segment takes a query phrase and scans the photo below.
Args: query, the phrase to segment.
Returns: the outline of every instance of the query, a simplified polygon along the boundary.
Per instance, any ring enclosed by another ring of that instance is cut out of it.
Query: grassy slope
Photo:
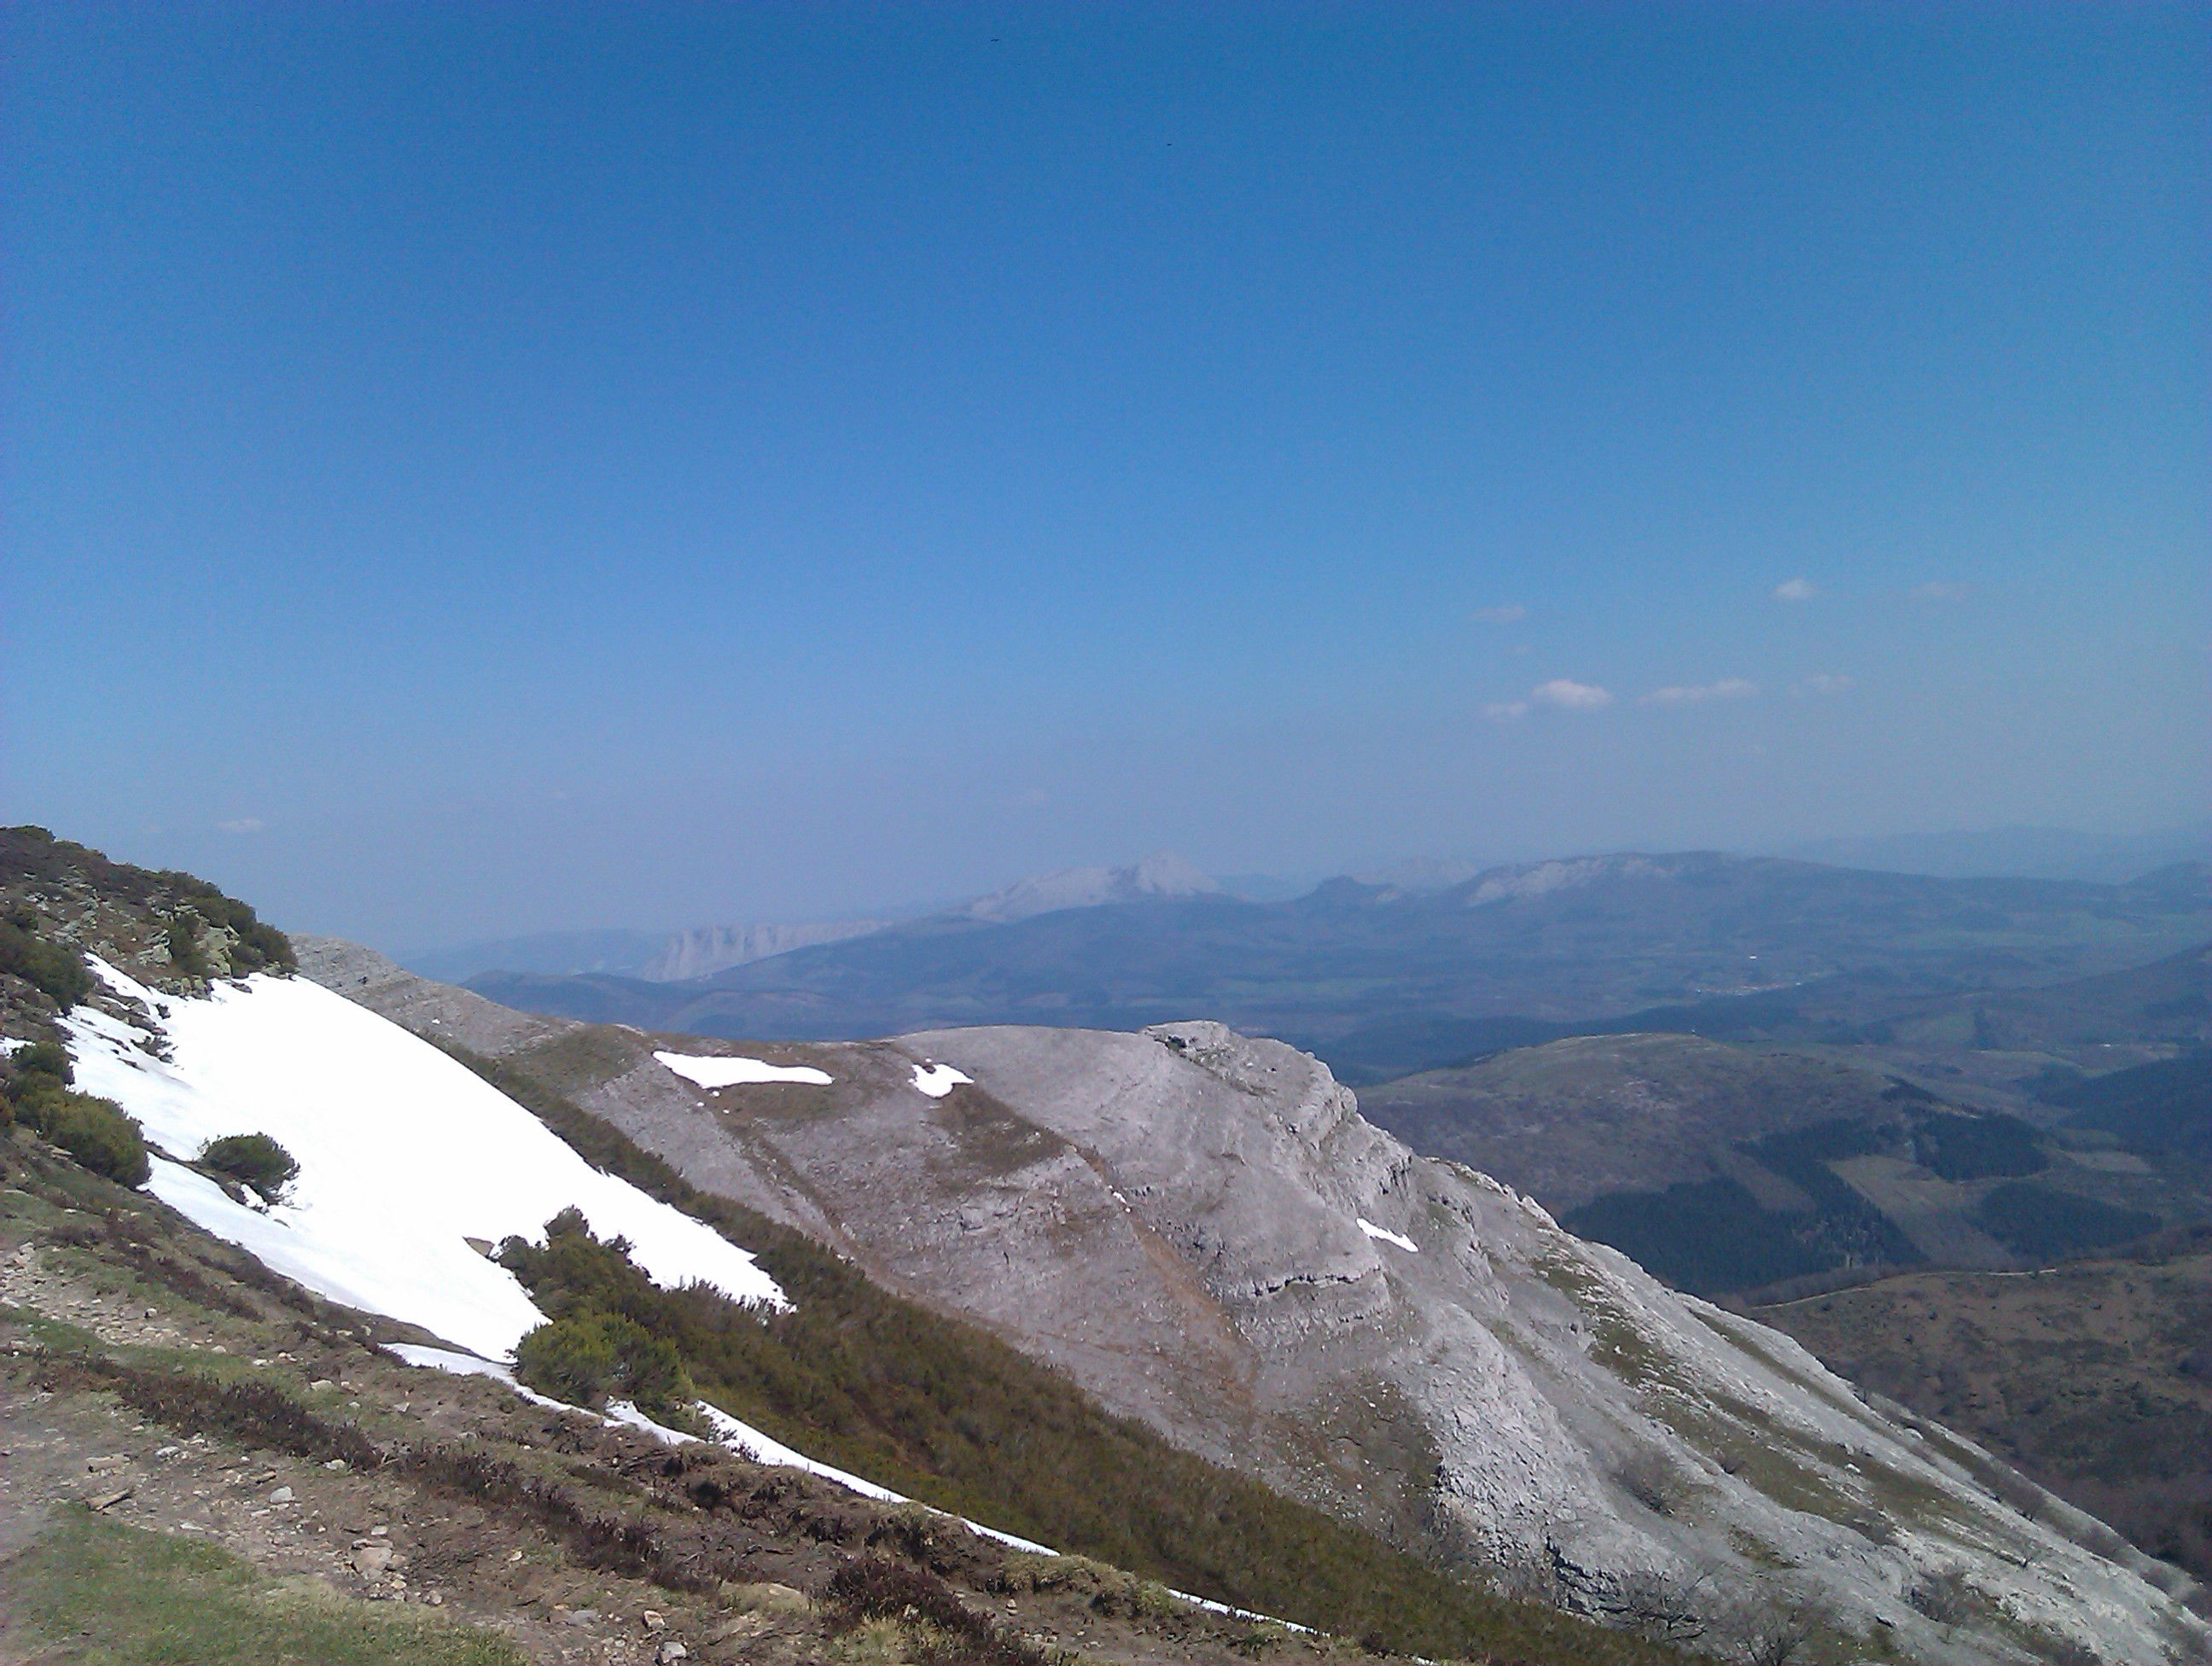
[[[1758,1311],[1756,1316],[1790,1333],[1836,1370],[1978,1439],[2041,1481],[2115,1524],[2143,1548],[2212,1580],[2212,1245],[2198,1234],[2191,1250],[2161,1260],[2083,1261],[2033,1274],[1922,1272]]]
[[[24,1555],[0,1569],[0,1596],[15,1621],[46,1643],[67,1645],[67,1659],[90,1666],[147,1666],[185,1661],[201,1666],[522,1666],[526,1657],[495,1633],[445,1622],[416,1607],[347,1602],[314,1582],[271,1580],[243,1560],[212,1546],[123,1524],[75,1508],[62,1510],[48,1531]]]

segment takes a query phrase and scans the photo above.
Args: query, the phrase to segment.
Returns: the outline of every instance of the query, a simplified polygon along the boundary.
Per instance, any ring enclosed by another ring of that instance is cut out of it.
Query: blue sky
[[[7,7],[3,815],[225,882],[283,921],[405,947],[507,930],[804,915],[981,889],[1024,871],[1172,847],[1216,871],[1325,870],[1414,854],[1724,845],[2024,821],[2131,829],[2203,813],[2208,721],[2208,36],[2202,9],[2139,6],[106,6]]]

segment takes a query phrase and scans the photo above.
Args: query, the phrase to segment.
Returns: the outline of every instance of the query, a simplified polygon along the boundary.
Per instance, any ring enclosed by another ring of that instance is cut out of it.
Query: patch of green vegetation
[[[1771,1370],[1806,1392],[1853,1419],[1871,1424],[1878,1421],[1863,1404],[1837,1389],[1829,1382],[1802,1371],[1760,1341],[1760,1327],[1748,1322],[1741,1322],[1740,1329],[1712,1310],[1692,1306],[1692,1312],[1706,1327],[1732,1346],[1754,1355]]]
[[[17,1326],[29,1333],[40,1347],[54,1353],[78,1353],[98,1349],[101,1344],[93,1333],[64,1321],[56,1319],[35,1310],[0,1303],[0,1322]]]
[[[1711,1454],[1723,1467],[1781,1506],[1840,1523],[1855,1524],[1865,1517],[1864,1507],[1811,1464],[1802,1461],[1785,1448],[1800,1444],[1759,1408],[1726,1394],[1709,1393],[1698,1398],[1678,1395],[1652,1396],[1643,1408],[1697,1448]]]
[[[15,1118],[66,1153],[85,1169],[129,1188],[143,1185],[150,1176],[150,1162],[139,1124],[112,1101],[54,1085],[40,1085],[13,1102]]]
[[[636,1066],[637,1054],[613,1034],[597,1027],[580,1027],[566,1032],[530,1053],[530,1067],[561,1093],[587,1091],[622,1075]]]
[[[22,978],[65,1011],[87,999],[93,987],[93,977],[81,954],[70,946],[46,940],[39,935],[39,919],[27,910],[17,910],[0,921],[0,972]]]
[[[1799,1565],[1741,1526],[1731,1526],[1727,1533],[1731,1547],[1753,1566],[1770,1572],[1783,1572],[1796,1569]]]
[[[1590,1357],[1629,1387],[1638,1389],[1680,1389],[1686,1387],[1668,1356],[1655,1345],[1645,1329],[1616,1308],[1600,1279],[1588,1268],[1567,1255],[1545,1254],[1536,1258],[1532,1266],[1540,1278],[1568,1298],[1587,1324],[1591,1339]]]
[[[1065,1144],[1057,1137],[981,1093],[972,1091],[947,1097],[933,1107],[933,1116],[951,1134],[959,1146],[963,1167],[992,1177],[1013,1174],[1054,1156]]]
[[[294,951],[284,933],[260,921],[252,906],[228,896],[210,883],[179,871],[151,871],[111,860],[100,852],[54,836],[45,828],[27,825],[0,829],[0,880],[55,888],[73,885],[88,887],[102,900],[161,919],[161,939],[174,951],[169,928],[185,910],[204,924],[220,927],[233,938],[227,952],[231,972],[240,975],[262,970],[289,973],[297,969]],[[20,933],[27,918],[35,926],[36,916],[23,909],[9,921]],[[53,999],[64,1006],[83,998],[82,992],[68,1000],[49,989]],[[202,953],[196,934],[186,953]],[[82,971],[82,961],[72,950],[65,952]],[[86,970],[83,993],[90,992],[89,973]]]
[[[141,1529],[70,1508],[59,1511],[47,1534],[5,1570],[3,1590],[10,1613],[38,1638],[67,1650],[67,1659],[94,1666],[525,1666],[526,1657],[499,1635],[434,1618],[416,1608],[348,1602],[310,1581],[270,1581],[243,1561],[212,1546]]]
[[[659,1421],[683,1415],[697,1395],[674,1343],[599,1300],[620,1277],[611,1264],[619,1257],[626,1268],[627,1242],[618,1237],[602,1246],[592,1235],[583,1216],[572,1207],[549,1222],[547,1243],[542,1248],[510,1237],[499,1252],[501,1262],[531,1285],[569,1292],[557,1316],[526,1335],[516,1348],[516,1373],[525,1383],[572,1404],[601,1408],[611,1397],[627,1399]]]
[[[1917,1122],[1912,1132],[1918,1162],[1944,1179],[1957,1182],[1987,1177],[2023,1176],[2041,1171],[2050,1161],[2037,1142],[2034,1128],[2020,1119],[1999,1112],[1972,1116],[1942,1113],[1927,1116]]]
[[[1700,1182],[1677,1183],[1659,1192],[1612,1193],[1600,1196],[1563,1216],[1561,1224],[1575,1234],[1611,1244],[1679,1289],[1707,1295],[1769,1284],[1819,1271],[1834,1265],[1795,1236],[1792,1217],[1764,1209],[1741,1183],[1724,1177]]]
[[[2172,1059],[2157,1061],[2086,1079],[2069,1073],[2039,1089],[2039,1097],[2073,1109],[2072,1125],[2103,1130],[2142,1148],[2186,1152],[2212,1159],[2212,1051],[2199,1049]]]
[[[2027,1260],[2046,1262],[2140,1237],[2157,1230],[2161,1223],[2156,1216],[2046,1187],[2016,1181],[1997,1187],[1984,1198],[1976,1213],[1976,1222],[1993,1237]]]
[[[264,1133],[223,1136],[212,1141],[200,1152],[196,1164],[252,1189],[266,1201],[274,1202],[299,1172],[299,1164],[279,1142]]]

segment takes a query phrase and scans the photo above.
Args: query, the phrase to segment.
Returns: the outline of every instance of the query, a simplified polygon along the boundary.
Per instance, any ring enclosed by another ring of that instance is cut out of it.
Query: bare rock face
[[[1079,867],[1028,877],[966,903],[955,912],[977,920],[1006,923],[1060,909],[1120,903],[1213,895],[1222,889],[1217,882],[1175,854],[1159,851],[1130,866]]]
[[[1205,1022],[1164,1025],[1139,1034],[1012,1027],[931,1032],[870,1043],[740,1045],[528,1018],[317,944],[301,947],[309,973],[426,1035],[444,1034],[547,1080],[710,1188],[804,1227],[895,1288],[982,1323],[1175,1440],[1449,1564],[1476,1564],[1522,1590],[1646,1626],[1753,1626],[1778,1603],[1830,1610],[1879,1657],[2022,1663],[2069,1645],[2130,1663],[2212,1658],[2212,1636],[2145,1574],[2176,1580],[2075,1511],[2037,1499],[2033,1520],[1999,1499],[2033,1490],[1948,1431],[1871,1407],[1787,1337],[1663,1287],[1617,1253],[1571,1237],[1537,1205],[1473,1170],[1419,1157],[1359,1116],[1353,1096],[1312,1057]],[[828,1072],[829,1085],[781,1080],[705,1091],[656,1060],[654,1051],[751,1056]],[[933,1063],[969,1079],[946,1091]]]

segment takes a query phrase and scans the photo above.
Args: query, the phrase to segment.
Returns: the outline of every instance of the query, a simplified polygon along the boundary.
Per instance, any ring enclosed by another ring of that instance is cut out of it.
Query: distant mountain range
[[[899,922],[943,914],[1002,924],[1056,910],[1158,899],[1218,896],[1263,903],[1294,901],[1337,880],[1326,877],[1258,873],[1210,876],[1172,852],[1158,852],[1130,865],[1080,866],[1029,876],[969,901],[883,909],[870,916],[805,921],[716,924],[666,933],[617,928],[522,934],[402,954],[408,969],[443,981],[463,982],[494,972],[559,976],[600,974],[657,982],[680,982],[812,945],[863,936]],[[1823,865],[1945,878],[2041,878],[2117,883],[2182,862],[2212,860],[2212,823],[2197,823],[2149,834],[2106,836],[2060,829],[2027,827],[1820,841],[1771,854]],[[1468,857],[1413,858],[1352,873],[1352,881],[1382,892],[1418,894],[1449,890],[1506,866]]]
[[[603,972],[567,977],[495,971],[466,981],[501,1003],[550,1014],[693,1033],[764,1039],[853,1038],[952,1025],[1017,1023],[1124,1029],[1203,1015],[1316,1051],[1352,1083],[1372,1082],[1593,1026],[1698,1030],[1708,1007],[1717,1021],[1844,1025],[1906,1002],[2121,970],[2212,939],[2212,867],[2186,864],[2123,885],[2031,879],[1949,879],[1711,853],[1622,854],[1495,868],[1435,891],[1333,880],[1292,901],[1255,903],[1217,891],[1142,889],[1135,879],[1094,882],[1089,893],[1131,897],[1028,913],[1008,899],[995,919],[970,907],[667,984]],[[1041,882],[1024,893],[1028,903],[1047,901]]]
[[[680,982],[817,945],[838,942],[881,931],[911,915],[896,911],[885,917],[710,926],[662,933],[617,929],[542,933],[494,939],[406,955],[403,964],[422,976],[455,982],[495,972],[553,977],[601,974],[656,982]],[[943,911],[957,917],[1002,924],[1060,909],[1223,893],[1225,887],[1173,853],[1160,852],[1124,866],[1080,866],[1028,877]]]
[[[1794,847],[1778,854],[1828,864],[1949,877],[2014,877],[2122,881],[2175,863],[2212,860],[2212,822],[2202,822],[2136,835],[2100,835],[2049,827],[2013,826],[1978,830],[1824,840]]]

